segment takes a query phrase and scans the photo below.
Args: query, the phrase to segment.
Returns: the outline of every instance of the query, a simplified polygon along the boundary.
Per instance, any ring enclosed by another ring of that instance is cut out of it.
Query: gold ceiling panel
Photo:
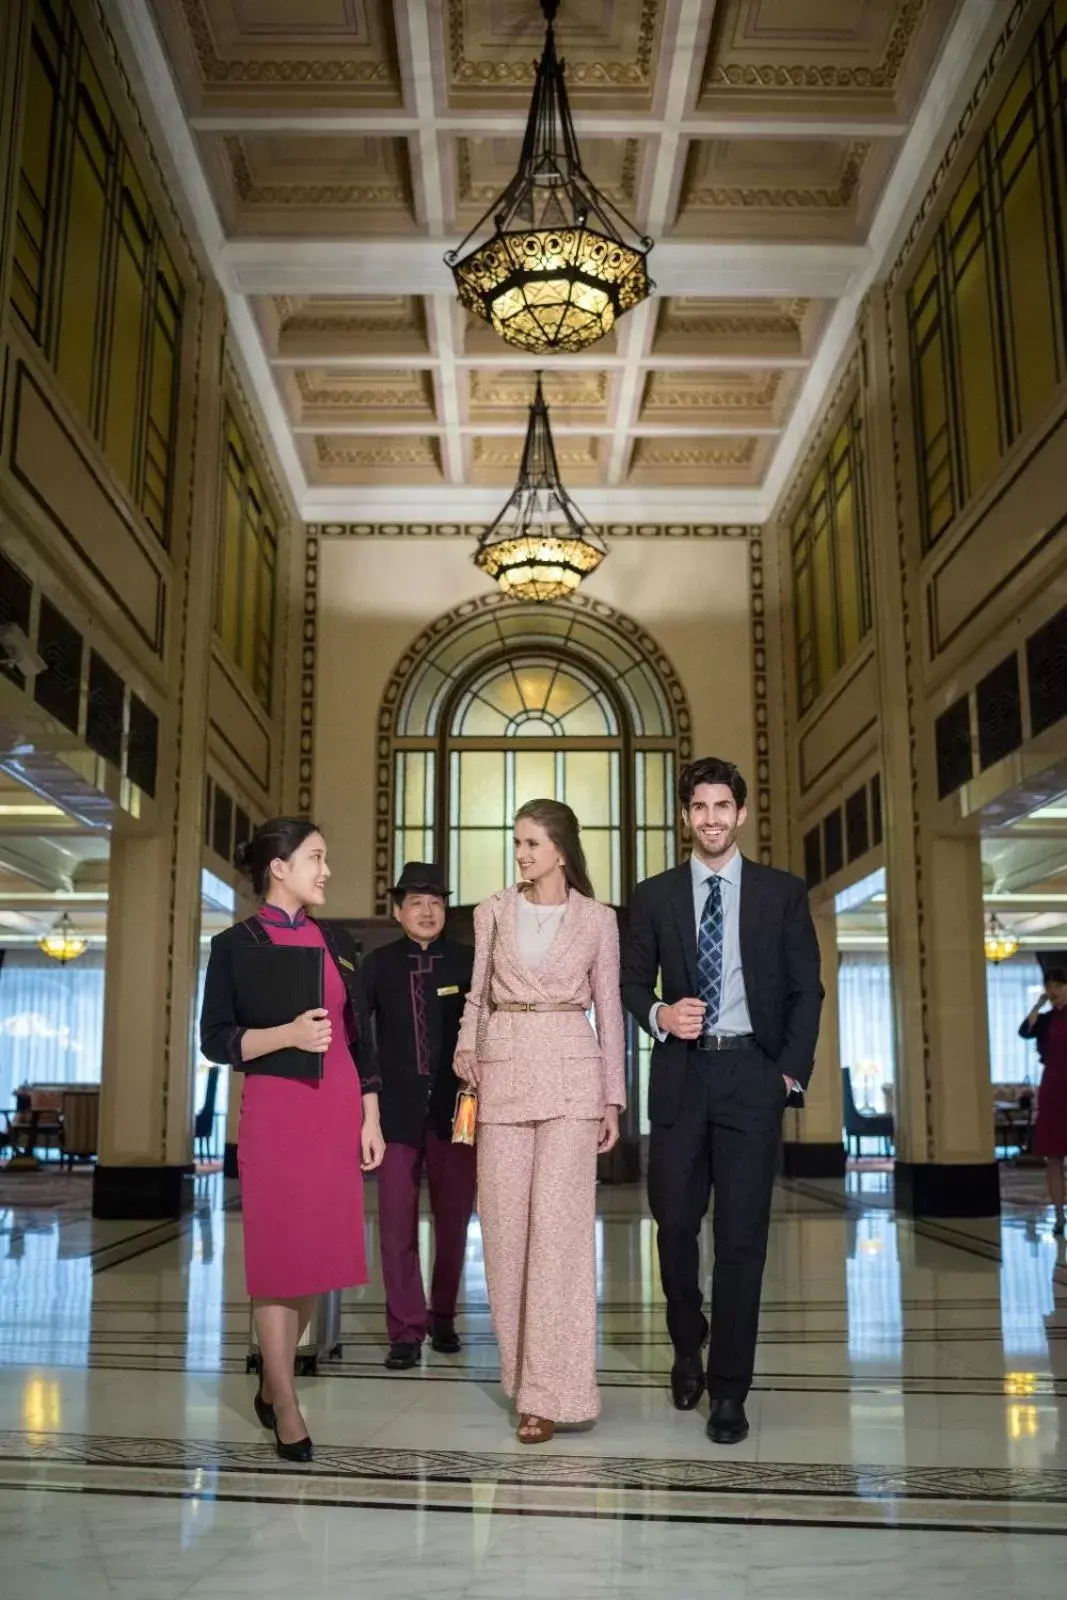
[[[324,433],[311,436],[301,436],[302,454],[311,483],[323,485],[391,485],[439,483],[442,478],[439,446],[436,437],[404,434],[392,435],[385,433],[368,436],[354,436]]]
[[[822,239],[860,239],[893,160],[894,141],[816,139],[722,138],[694,141],[690,144],[676,226],[679,233]]]
[[[399,108],[402,96],[391,0],[150,0],[189,114],[238,109],[291,108]]]
[[[360,235],[378,232],[411,232],[415,230],[407,140],[398,138],[334,134],[252,134],[202,135],[200,142],[231,231],[237,234],[301,235],[306,233]]]
[[[809,112],[895,116],[911,112],[955,7],[955,0],[718,0],[698,105],[708,111],[760,109],[765,112]]]
[[[470,479],[475,484],[513,487],[523,451],[524,435],[516,434],[507,436],[477,435],[472,438],[470,448],[471,466]],[[601,479],[601,462],[605,440],[594,436],[560,434],[557,429],[554,434],[556,454],[561,474],[567,486],[597,484]]]
[[[709,487],[750,487],[760,485],[775,444],[773,438],[738,435],[703,438],[684,436],[639,437],[634,444],[629,480],[634,486],[657,485],[705,485]]]
[[[255,303],[256,315],[271,353],[287,359],[303,357],[310,363],[328,364],[330,356],[395,356],[401,365],[404,357],[422,356],[429,351],[422,299],[416,296],[359,297],[299,296],[284,295],[258,298]]]
[[[710,358],[735,358],[741,366],[746,355],[790,359],[804,358],[810,354],[825,322],[829,303],[804,299],[733,299],[689,296],[660,299],[653,355],[658,358],[683,355]]]
[[[494,138],[457,137],[453,142],[455,165],[457,213],[469,227],[483,214],[514,176],[516,163],[516,142],[514,137],[499,136]],[[641,164],[646,141],[635,139],[599,139],[585,138],[581,146],[584,169],[592,182],[629,216],[634,216]]]
[[[571,5],[565,20],[559,19],[559,48],[567,69],[568,92],[577,108],[594,106],[648,112],[652,106],[666,0],[597,0],[597,4]],[[544,23],[540,8],[530,0],[444,0],[448,102],[452,109],[526,106],[544,40]]]
[[[788,413],[795,398],[800,372],[766,368],[736,371],[724,369],[700,370],[688,368],[680,370],[659,369],[650,373],[646,381],[640,420],[662,424],[670,423],[726,425],[739,428],[778,425]]]
[[[284,369],[284,389],[290,416],[299,424],[329,428],[344,422],[363,423],[379,418],[384,429],[394,422],[435,424],[432,377],[428,371],[417,369],[388,369],[358,370],[312,367]]]
[[[534,376],[532,372],[513,369],[498,370],[486,367],[471,370],[469,376],[469,407],[471,423],[526,423],[533,396]],[[611,381],[608,373],[592,369],[553,369],[548,366],[543,375],[544,395],[554,417],[571,424],[604,424],[606,420]]]

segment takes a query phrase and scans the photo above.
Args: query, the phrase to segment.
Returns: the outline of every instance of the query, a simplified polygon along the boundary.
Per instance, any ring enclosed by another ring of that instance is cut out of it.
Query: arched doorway
[[[598,898],[622,905],[635,882],[676,862],[679,844],[674,793],[679,763],[691,757],[689,709],[679,679],[655,641],[628,616],[581,596],[535,607],[494,594],[469,603],[433,622],[399,662],[386,690],[379,716],[376,894],[379,912],[386,911],[388,883],[405,858],[447,862],[455,904],[471,904],[512,880],[510,822],[518,805],[538,795],[563,799],[578,812]]]

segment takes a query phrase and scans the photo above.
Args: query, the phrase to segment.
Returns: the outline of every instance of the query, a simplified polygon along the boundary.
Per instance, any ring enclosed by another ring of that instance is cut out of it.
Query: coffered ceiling
[[[301,507],[308,516],[484,518],[514,477],[536,365],[459,309],[443,259],[513,173],[544,28],[537,0],[112,0],[109,7],[130,41],[214,266],[227,291],[235,334]],[[650,263],[659,291],[592,351],[546,363],[546,387],[563,472],[592,518],[763,517],[786,478],[865,292],[909,207],[956,94],[994,25],[998,0],[562,0],[556,27],[588,173],[657,242]]]

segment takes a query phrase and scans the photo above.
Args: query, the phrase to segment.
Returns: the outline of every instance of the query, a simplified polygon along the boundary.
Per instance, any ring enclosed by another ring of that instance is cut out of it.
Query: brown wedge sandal
[[[519,1417],[517,1436],[520,1443],[526,1445],[542,1444],[552,1440],[555,1432],[555,1421],[538,1417],[532,1414],[524,1414]]]

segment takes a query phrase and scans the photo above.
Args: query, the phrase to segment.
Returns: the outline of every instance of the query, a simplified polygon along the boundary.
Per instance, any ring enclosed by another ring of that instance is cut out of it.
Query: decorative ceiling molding
[[[683,202],[685,209],[742,209],[747,210],[846,209],[856,196],[863,169],[872,149],[870,141],[854,141],[848,147],[840,175],[835,185],[750,185],[706,184],[684,191]]]
[[[309,522],[306,526],[307,535],[318,538],[359,539],[450,538],[477,542],[488,530],[490,523],[433,523]],[[744,540],[758,538],[762,531],[760,525],[683,523],[673,524],[629,523],[608,523],[597,526],[597,532],[606,539],[640,538],[645,539],[715,539]]]
[[[629,5],[640,4],[640,14],[632,58],[628,60],[589,60],[578,47],[565,50],[569,88],[624,87],[646,87],[650,85],[658,26],[664,8],[663,0],[626,0]],[[454,84],[464,86],[532,86],[543,36],[541,20],[537,15],[531,41],[533,47],[528,58],[474,60],[468,56],[467,13],[470,0],[448,0],[448,34],[451,77]]]
[[[179,9],[188,29],[205,83],[215,85],[250,85],[256,88],[307,84],[360,85],[385,84],[396,90],[396,75],[386,60],[357,60],[340,58],[336,51],[323,50],[313,58],[276,59],[268,56],[225,58],[219,54],[204,0],[179,0]],[[175,0],[161,0],[162,4],[173,5]]]
[[[740,90],[779,90],[817,95],[821,98],[846,91],[891,91],[896,84],[913,40],[929,0],[897,0],[896,16],[879,62],[873,66],[850,65],[846,59],[810,61],[721,64],[718,59],[728,27],[737,9],[737,0],[721,4],[717,11],[704,89],[724,94]],[[802,7],[794,5],[798,20],[793,44],[801,44],[804,32]],[[853,8],[859,12],[859,0],[853,0]]]

